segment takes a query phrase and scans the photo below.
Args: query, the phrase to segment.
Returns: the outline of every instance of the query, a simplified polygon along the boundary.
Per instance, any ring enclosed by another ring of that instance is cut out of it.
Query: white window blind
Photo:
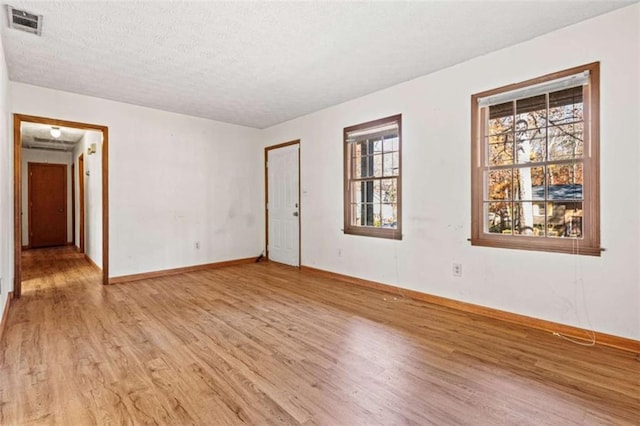
[[[524,98],[528,98],[547,93],[570,88],[584,85],[589,82],[589,71],[585,71],[580,73],[558,79],[545,82],[523,88],[497,94],[493,96],[478,98],[478,105],[481,107],[486,107]]]
[[[397,137],[398,135],[399,124],[396,121],[390,124],[386,124],[382,126],[375,127],[352,131],[347,133],[347,143],[352,143],[368,139],[379,139],[389,137]]]

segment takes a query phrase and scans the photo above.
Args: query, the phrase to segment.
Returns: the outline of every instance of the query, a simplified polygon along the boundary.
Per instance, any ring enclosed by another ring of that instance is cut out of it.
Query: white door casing
[[[270,260],[297,267],[300,263],[299,254],[299,234],[300,230],[299,211],[299,144],[295,144],[267,151],[268,199],[267,203],[268,219],[268,256]]]

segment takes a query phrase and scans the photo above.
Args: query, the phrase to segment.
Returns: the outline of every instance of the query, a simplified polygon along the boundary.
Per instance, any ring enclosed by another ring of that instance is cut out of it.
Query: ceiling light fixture
[[[54,138],[59,138],[61,135],[61,131],[59,127],[52,127],[50,131],[51,136]]]

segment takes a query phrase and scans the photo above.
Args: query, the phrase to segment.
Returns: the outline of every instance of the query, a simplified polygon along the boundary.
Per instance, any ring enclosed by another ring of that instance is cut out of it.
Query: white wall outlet
[[[200,243],[201,242],[197,241],[195,243],[195,249],[198,249],[199,251],[200,247]]]
[[[453,263],[452,266],[452,272],[453,276],[457,277],[461,277],[462,275],[462,264],[458,263]]]

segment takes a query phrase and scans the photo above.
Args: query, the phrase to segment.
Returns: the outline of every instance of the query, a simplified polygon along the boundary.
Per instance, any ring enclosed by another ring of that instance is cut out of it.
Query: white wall
[[[28,224],[29,226],[28,189],[29,185],[28,172],[28,163],[32,162],[37,163],[66,164],[67,168],[67,242],[72,242],[72,226],[71,173],[72,155],[68,152],[57,152],[22,148],[22,153],[22,246],[29,245]]]
[[[97,131],[87,131],[77,145],[72,155],[76,168],[76,178],[75,182],[76,192],[75,213],[77,218],[74,231],[76,236],[75,240],[78,247],[80,246],[79,237],[79,217],[79,197],[84,196],[85,204],[85,253],[97,266],[102,267],[102,146],[102,133]],[[79,186],[79,179],[77,167],[78,158],[83,153],[84,165],[84,194],[80,195]],[[93,143],[96,147],[96,152],[89,155],[86,150]]]
[[[8,292],[13,290],[13,161],[13,140],[12,119],[8,105],[8,75],[2,42],[0,39],[0,159],[0,287],[0,317],[4,311]]]
[[[639,74],[639,38],[640,6],[634,5],[414,80],[265,130],[262,136],[264,146],[301,138],[302,224],[302,264],[313,267],[399,286],[427,293],[553,321],[640,340],[640,301],[639,252],[640,183],[638,170],[640,130],[637,125],[640,115]],[[601,151],[602,245],[607,249],[601,257],[593,257],[476,247],[469,245],[470,228],[470,96],[475,93],[594,61],[601,61]],[[343,234],[343,161],[342,132],[344,127],[392,115],[403,113],[403,241],[394,241]],[[452,278],[452,262],[463,263],[463,278]]]
[[[258,130],[34,86],[13,82],[9,84],[11,109],[17,113],[109,126],[109,185],[110,277],[254,256],[258,256],[262,250],[261,240],[263,197],[261,152],[258,148],[259,134]],[[195,241],[200,241],[201,249],[195,249]]]

